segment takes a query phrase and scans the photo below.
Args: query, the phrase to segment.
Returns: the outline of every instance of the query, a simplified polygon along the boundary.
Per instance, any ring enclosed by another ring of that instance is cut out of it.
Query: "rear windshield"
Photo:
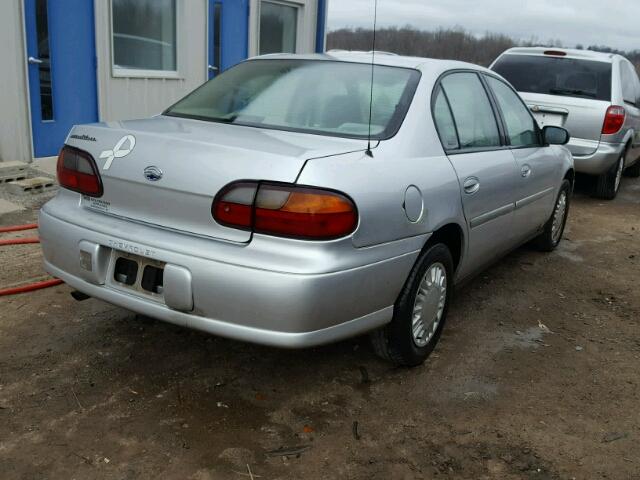
[[[205,84],[167,110],[164,115],[192,118],[215,122],[353,138],[367,138],[369,130],[369,121],[371,86],[371,65],[363,64],[316,60],[266,59],[245,62],[229,70]],[[397,132],[405,116],[420,78],[420,73],[416,70],[376,65],[374,75],[371,134],[373,139],[388,139]]]
[[[612,67],[610,63],[559,57],[520,55],[507,54],[500,57],[492,69],[504,77],[514,86],[517,91],[521,92],[589,98],[607,101],[611,101]]]

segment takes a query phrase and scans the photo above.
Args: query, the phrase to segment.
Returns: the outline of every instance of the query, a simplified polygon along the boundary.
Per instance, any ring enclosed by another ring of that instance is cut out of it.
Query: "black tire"
[[[637,178],[640,177],[640,158],[638,158],[635,163],[635,164],[625,170],[624,173],[625,176],[633,178]]]
[[[565,179],[562,184],[555,203],[551,216],[545,225],[542,233],[533,241],[538,249],[545,252],[552,252],[559,244],[563,235],[570,208],[571,194],[572,188],[569,180]],[[562,222],[560,228],[559,234],[554,235],[554,230],[553,226],[557,215],[559,213],[558,206],[561,198],[564,193],[566,201],[566,206],[564,210]]]
[[[626,151],[620,157],[616,163],[605,173],[597,177],[597,182],[595,192],[595,197],[607,200],[613,200],[617,195],[620,183],[617,180],[621,162],[624,166]]]
[[[447,315],[450,302],[452,297],[454,268],[452,256],[448,248],[443,244],[435,244],[422,253],[412,270],[395,304],[393,319],[389,324],[371,333],[371,340],[374,351],[378,356],[399,366],[413,367],[423,363],[435,347],[440,337]],[[415,301],[421,282],[431,267],[438,264],[443,265],[446,276],[446,290],[444,307],[436,330],[424,346],[417,345],[412,332],[413,323],[412,319]]]

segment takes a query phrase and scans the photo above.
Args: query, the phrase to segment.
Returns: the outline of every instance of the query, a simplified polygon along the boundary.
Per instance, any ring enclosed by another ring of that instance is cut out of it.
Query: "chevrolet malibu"
[[[40,211],[40,232],[46,269],[82,293],[164,321],[234,339],[279,347],[302,348],[370,332],[375,352],[396,364],[412,366],[422,363],[436,345],[444,325],[454,287],[520,245],[533,240],[544,251],[552,251],[562,239],[575,174],[566,131],[554,125],[541,129],[512,87],[496,73],[465,63],[378,54],[373,67],[371,54],[353,52],[309,56],[273,55],[246,61],[200,87],[155,118],[75,126],[59,156],[57,170],[61,191]]]

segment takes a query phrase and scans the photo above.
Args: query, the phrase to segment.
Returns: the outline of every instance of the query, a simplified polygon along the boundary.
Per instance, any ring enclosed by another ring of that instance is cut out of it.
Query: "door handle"
[[[466,179],[463,185],[463,188],[466,194],[475,194],[480,188],[480,183],[478,179],[474,177],[471,177]]]
[[[38,65],[43,63],[43,60],[36,58],[32,56],[29,56],[28,59],[28,63],[33,64],[38,64]]]
[[[217,72],[219,70],[218,67],[212,65],[208,65],[208,70],[210,71]]]
[[[524,165],[521,169],[521,176],[525,178],[530,176],[531,172],[531,169],[529,165]]]

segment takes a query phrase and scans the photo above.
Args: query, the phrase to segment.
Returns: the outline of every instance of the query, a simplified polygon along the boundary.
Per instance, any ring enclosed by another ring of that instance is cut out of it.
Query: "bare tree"
[[[420,30],[410,26],[382,28],[376,32],[376,49],[406,55],[433,58],[461,60],[481,65],[488,66],[502,51],[515,46],[537,46],[562,47],[560,40],[552,39],[546,42],[540,42],[534,37],[527,41],[517,41],[503,34],[488,32],[481,36],[474,35],[462,28],[440,29],[433,31]],[[370,51],[372,46],[373,33],[371,29],[354,28],[344,28],[329,32],[327,38],[327,49],[336,49]],[[618,51],[604,46],[589,46],[588,49],[623,54],[640,69],[640,50],[625,52]],[[581,44],[578,48],[584,48]]]

